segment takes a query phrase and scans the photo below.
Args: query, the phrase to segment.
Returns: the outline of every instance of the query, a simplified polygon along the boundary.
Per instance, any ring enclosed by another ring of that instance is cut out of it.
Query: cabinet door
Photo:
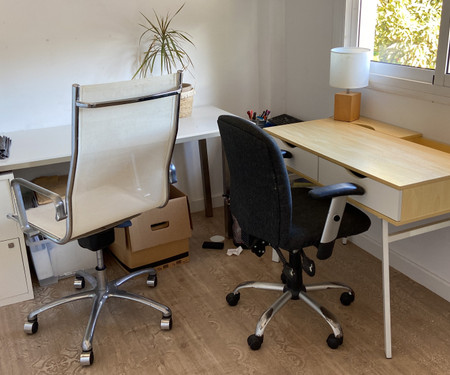
[[[10,213],[14,213],[9,180],[9,175],[0,175],[0,235],[0,241],[5,239],[17,237],[20,231],[16,222],[12,220],[7,218],[6,215]]]
[[[9,303],[9,298],[29,294],[26,271],[29,268],[24,266],[24,260],[22,257],[22,253],[19,241],[16,237],[15,239],[0,241],[0,306]]]

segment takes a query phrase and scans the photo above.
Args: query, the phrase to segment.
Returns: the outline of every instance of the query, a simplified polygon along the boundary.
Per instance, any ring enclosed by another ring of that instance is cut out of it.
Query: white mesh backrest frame
[[[85,236],[114,225],[150,209],[165,205],[168,199],[169,186],[168,172],[178,128],[179,108],[179,92],[181,88],[182,74],[179,72],[175,74],[139,80],[97,85],[82,86],[74,85],[72,144],[72,157],[66,195],[66,204],[68,216],[66,224],[66,237],[59,242],[63,243],[73,239]],[[123,105],[122,100],[177,90],[177,95]],[[104,107],[94,104],[92,108],[84,108],[82,103],[103,103],[117,101],[116,105]]]

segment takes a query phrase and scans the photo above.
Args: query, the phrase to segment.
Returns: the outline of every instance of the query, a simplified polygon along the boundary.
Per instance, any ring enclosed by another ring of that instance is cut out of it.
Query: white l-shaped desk
[[[9,136],[12,140],[11,150],[9,159],[0,160],[0,172],[13,171],[19,169],[36,167],[70,161],[71,153],[71,125],[16,131],[3,134]],[[220,135],[217,125],[217,118],[221,115],[229,113],[213,106],[203,106],[199,107],[194,107],[191,117],[180,118],[176,144],[184,143],[194,141],[199,141],[200,161],[201,162],[206,216],[212,216],[212,201],[209,175],[208,158],[206,146],[206,139],[217,137]]]
[[[15,170],[51,165],[70,161],[71,155],[71,125],[16,131],[0,134],[9,136],[12,140],[9,159],[0,160],[0,256],[2,260],[0,264],[0,306],[33,298],[33,294],[26,250],[22,234],[14,221],[6,219],[6,214],[11,213],[13,206],[9,184]],[[198,141],[203,185],[205,208],[205,216],[212,216],[213,212],[206,140],[212,138],[220,136],[217,124],[217,118],[221,115],[229,113],[212,106],[193,107],[192,116],[185,118],[180,118],[176,144]]]

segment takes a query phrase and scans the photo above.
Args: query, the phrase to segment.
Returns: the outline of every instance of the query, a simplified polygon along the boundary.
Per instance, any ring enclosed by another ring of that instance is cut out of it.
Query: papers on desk
[[[11,139],[8,137],[4,136],[0,136],[0,159],[4,159],[9,157],[9,151],[11,143]]]

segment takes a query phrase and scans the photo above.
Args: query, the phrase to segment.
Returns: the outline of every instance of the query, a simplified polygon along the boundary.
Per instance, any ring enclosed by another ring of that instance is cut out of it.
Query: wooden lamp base
[[[357,92],[341,92],[335,94],[334,115],[334,119],[338,121],[345,121],[350,122],[359,119],[360,113],[361,93]]]

